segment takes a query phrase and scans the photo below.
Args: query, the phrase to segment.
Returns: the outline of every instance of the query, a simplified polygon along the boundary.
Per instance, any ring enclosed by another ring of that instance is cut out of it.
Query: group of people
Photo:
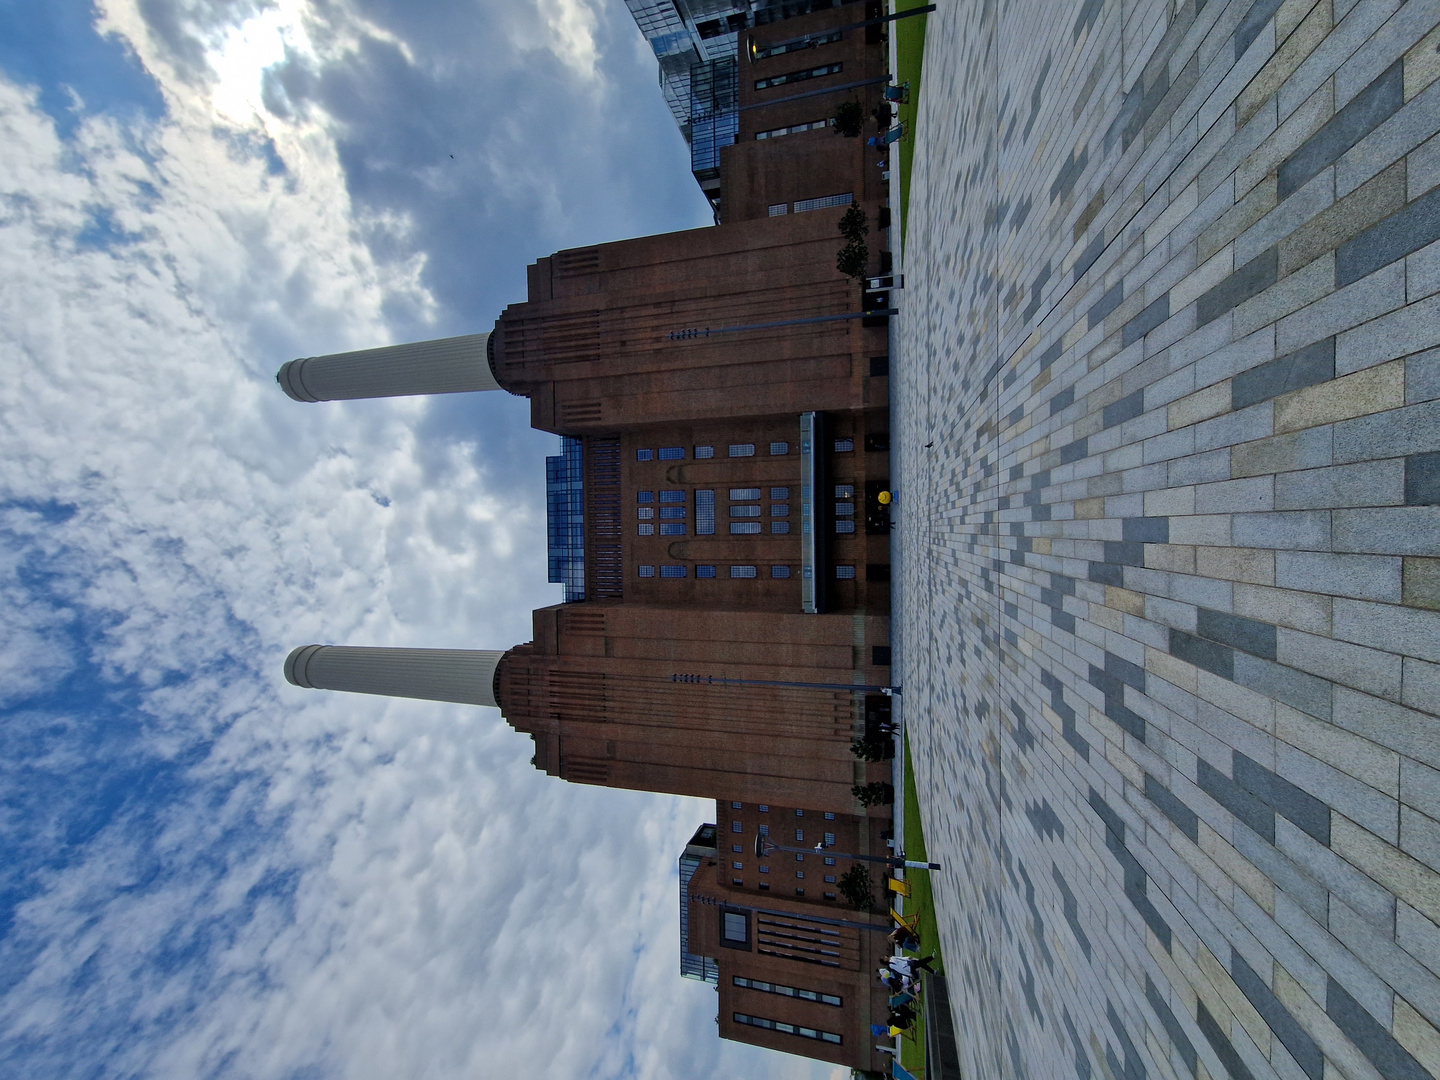
[[[909,926],[902,922],[889,935],[889,942],[896,951],[878,971],[878,977],[892,991],[889,1001],[889,1021],[886,1033],[893,1035],[912,1029],[916,1018],[915,1007],[921,988],[921,971],[933,972],[934,956],[913,957],[904,955],[904,950],[919,952],[921,944],[918,934]]]

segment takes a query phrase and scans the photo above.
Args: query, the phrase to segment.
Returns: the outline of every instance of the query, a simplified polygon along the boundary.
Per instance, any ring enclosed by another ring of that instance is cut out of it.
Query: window
[[[712,565],[698,565],[696,568],[696,578],[715,578],[716,574],[716,568]]]
[[[838,484],[835,489],[835,497],[838,499],[853,499],[855,492],[854,484]]]
[[[836,1045],[842,1045],[841,1035],[790,1023],[736,1012],[731,1015],[735,1023],[786,1033]],[[797,890],[797,895],[803,895],[803,890]]]
[[[738,878],[734,878],[732,881],[732,885],[736,887],[743,887],[744,883],[743,879]]]
[[[830,892],[826,892],[823,897],[827,900],[833,901],[837,899],[836,894]]]
[[[758,811],[762,813],[769,813],[769,806],[766,804],[759,804]]]
[[[755,81],[754,86],[756,90],[761,90],[841,73],[843,64],[837,62],[759,79]]]
[[[695,459],[700,460],[713,458],[714,454],[714,446],[695,446],[693,455]]]
[[[637,507],[637,516],[638,520],[654,520],[654,508],[649,506]]]
[[[796,879],[804,879],[806,873],[802,870],[796,870],[795,875]]]
[[[824,844],[828,847],[833,847],[836,842],[836,834],[828,832],[824,834]]]
[[[744,805],[740,802],[736,802],[732,801],[731,806],[732,809],[742,809]]]
[[[839,996],[806,989],[771,983],[767,981],[751,979],[743,976],[733,976],[733,984],[737,987],[839,1007],[843,1006],[843,999]]]
[[[743,845],[732,845],[732,853],[740,854],[743,853],[744,849]]]
[[[854,516],[855,512],[855,503],[851,502],[837,502],[835,505],[835,514],[841,517]]]
[[[661,447],[658,452],[658,456],[659,460],[682,460],[685,456],[685,452],[683,447]]]
[[[789,498],[789,487],[771,487],[769,496],[771,500],[783,501]]]
[[[838,881],[836,875],[825,875],[824,879],[827,884],[834,884]]]
[[[687,511],[685,507],[667,506],[660,507],[660,516],[661,520],[685,520],[687,516]]]
[[[715,490],[696,490],[695,495],[696,535],[714,535],[716,526]]]
[[[654,502],[654,491],[637,491],[637,503],[642,504],[649,504]]]
[[[836,865],[836,859],[833,857],[826,857],[824,860],[825,865],[830,866]]]
[[[682,536],[686,535],[686,526],[682,523],[678,524],[662,524],[660,528],[660,536]]]
[[[795,809],[795,817],[800,818],[804,816],[804,809]]]
[[[833,207],[850,205],[853,201],[853,193],[844,193],[835,195],[795,201],[793,211],[797,213]]]
[[[655,577],[655,566],[651,565],[640,565],[638,568],[638,576],[642,578],[651,578]]]
[[[854,448],[854,439],[849,437],[834,439],[834,451],[838,453],[847,452],[853,452]]]
[[[770,836],[769,829],[769,824],[758,824],[758,831],[759,835],[766,837]],[[762,810],[769,810],[765,807],[762,807]]]
[[[755,453],[755,448],[754,444],[746,443],[748,444],[731,444],[728,448],[728,456],[732,458],[743,457],[752,457]]]
[[[686,494],[684,490],[678,490],[672,489],[660,491],[660,497],[659,501],[663,504],[683,504],[686,500]]]
[[[754,535],[761,533],[761,524],[758,522],[731,522],[729,526],[729,531],[731,535]]]
[[[744,866],[743,862],[738,862],[732,862],[732,869],[739,871],[743,871]]]
[[[757,141],[765,140],[791,134],[826,128],[830,126],[831,121],[827,119],[809,121],[783,127],[756,132],[755,137]]]
[[[794,857],[794,862],[803,862],[805,859],[805,855],[802,853],[796,853]]]
[[[729,490],[729,498],[733,501],[746,501],[759,500],[761,497],[761,489],[757,488],[734,488]]]
[[[752,61],[756,61],[807,49],[817,46],[837,42],[843,39],[843,31],[832,31],[765,45],[753,46]]]
[[[721,910],[721,931],[722,945],[733,948],[737,947],[748,949],[750,940],[749,916],[743,911]],[[737,884],[743,884],[742,879],[736,879]]]
[[[636,460],[642,462],[653,460],[653,449],[636,449]]]
[[[856,527],[853,519],[847,519],[845,520],[837,520],[835,523],[835,532],[838,534],[852,534],[856,532]]]
[[[835,568],[835,576],[837,580],[851,580],[855,579],[855,567],[852,565],[837,565]]]
[[[768,891],[770,888],[770,884],[767,882],[759,882],[758,889]]]
[[[787,521],[771,521],[771,533],[774,535],[787,535],[790,531],[790,523]]]
[[[660,567],[660,574],[661,578],[669,578],[671,579],[687,577],[687,567],[680,565],[664,565]]]
[[[789,443],[785,441],[772,441],[769,445],[769,453],[773,456],[780,456],[789,454]]]
[[[760,866],[758,871],[762,874],[769,874],[769,866]]]
[[[791,568],[788,566],[772,565],[771,570],[771,579],[788,579],[791,575]]]
[[[768,206],[768,216],[773,217],[786,215],[789,211],[789,204],[788,203],[772,204]]]
[[[836,820],[836,814],[833,812],[824,812],[824,819],[828,821]]]
[[[795,890],[795,895],[804,897],[805,893],[805,889],[802,887],[797,887]]]
[[[638,525],[638,536],[654,536],[654,525],[652,524],[642,523]]]
[[[757,570],[755,566],[733,565],[730,568],[730,577],[733,579],[749,579],[757,577]]]
[[[732,823],[732,833],[743,833],[743,823],[735,819]]]
[[[805,837],[803,829],[795,829],[795,839],[797,843],[804,842]]]
[[[784,518],[789,516],[790,508],[788,503],[772,503],[770,506],[770,516],[777,518]]]
[[[729,513],[731,517],[759,517],[761,513],[761,506],[755,505],[740,504],[742,505],[731,504],[729,508]]]

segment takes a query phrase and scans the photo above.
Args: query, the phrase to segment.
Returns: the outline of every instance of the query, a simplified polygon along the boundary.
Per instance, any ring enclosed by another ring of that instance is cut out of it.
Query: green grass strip
[[[898,145],[901,174],[901,201],[902,239],[908,240],[908,209],[910,202],[909,194],[915,142],[918,136],[917,123],[927,14],[896,21],[893,25],[897,44],[897,71],[894,76],[899,83],[910,82],[910,103],[899,106],[899,119],[905,126],[906,136]],[[929,0],[897,0],[895,7],[897,13],[926,5]]]
[[[911,895],[904,903],[903,913],[908,917],[915,911],[920,911],[919,928],[923,954],[933,953],[936,958],[935,970],[943,973],[944,965],[929,871],[911,869],[906,871],[905,879],[911,886]],[[909,744],[907,735],[904,751],[904,767],[903,836],[906,859],[928,861]],[[907,1037],[901,1039],[901,1065],[918,1075],[924,1067],[925,1026],[922,1009],[918,1015],[913,1038]]]

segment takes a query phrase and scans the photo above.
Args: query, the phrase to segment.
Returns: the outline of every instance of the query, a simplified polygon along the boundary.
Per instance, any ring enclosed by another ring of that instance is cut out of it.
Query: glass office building
[[[546,457],[547,553],[549,582],[563,584],[565,602],[585,600],[584,493],[583,470],[583,449],[580,439],[562,436],[561,454]]]

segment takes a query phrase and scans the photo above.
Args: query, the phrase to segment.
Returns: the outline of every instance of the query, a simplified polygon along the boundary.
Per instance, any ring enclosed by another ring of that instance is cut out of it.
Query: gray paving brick
[[[1408,505],[1431,505],[1440,504],[1440,451],[1410,455],[1404,460],[1404,502]]]
[[[1236,514],[1231,525],[1235,545],[1245,547],[1266,547],[1295,550],[1326,550],[1330,548],[1330,513],[1325,511],[1298,511],[1290,512]]]
[[[1398,603],[1401,595],[1401,559],[1397,557],[1370,555],[1348,555],[1317,552],[1276,552],[1275,583],[1281,587],[1325,594],[1350,596],[1361,599]]]
[[[1429,1073],[1361,1006],[1339,982],[1332,977],[1327,986],[1326,1012],[1375,1066],[1386,1080],[1433,1080]]]
[[[1420,556],[1440,556],[1440,508],[1428,506],[1358,510],[1341,509],[1333,511],[1335,551]]]
[[[1197,323],[1201,325],[1211,322],[1245,301],[1255,296],[1276,282],[1278,275],[1278,248],[1272,246],[1239,268],[1228,277],[1201,296],[1197,301]]]
[[[1276,626],[1259,621],[1201,607],[1197,613],[1197,633],[1201,636],[1266,659],[1276,660]]]
[[[1431,349],[1435,343],[1435,326],[1440,323],[1440,293],[1373,318],[1339,334],[1336,345],[1336,371],[1342,375],[1376,365],[1398,357]],[[1375,278],[1383,278],[1389,270],[1376,273]],[[1350,288],[1365,284],[1363,279]]]
[[[1280,166],[1278,194],[1284,199],[1347,151],[1377,126],[1399,110],[1404,100],[1402,64],[1395,63],[1356,96]]]
[[[1230,967],[1231,974],[1238,986],[1274,1033],[1311,1080],[1322,1080],[1324,1073],[1324,1059],[1321,1050],[1274,994],[1266,983],[1250,966],[1238,952],[1232,949]]]
[[[1244,653],[1234,654],[1232,676],[1237,683],[1320,719],[1329,719],[1332,714],[1333,685],[1330,681]]]
[[[1336,253],[1336,285],[1342,286],[1369,274],[1435,241],[1440,238],[1440,188],[1436,188],[1340,247]]]
[[[1403,655],[1415,656],[1433,662],[1440,661],[1440,620],[1432,612],[1405,607],[1337,597],[1333,607],[1334,633],[1337,638]]]
[[[1238,751],[1234,751],[1233,778],[1238,785],[1287,818],[1322,844],[1330,845],[1330,816],[1329,807],[1272,771],[1257,763]]]
[[[1283,510],[1399,505],[1406,500],[1406,468],[1402,459],[1394,458],[1351,465],[1283,473],[1275,477],[1274,509]]]
[[[1291,391],[1335,378],[1335,340],[1332,335],[1306,347],[1236,375],[1232,382],[1232,409],[1240,409]]]

